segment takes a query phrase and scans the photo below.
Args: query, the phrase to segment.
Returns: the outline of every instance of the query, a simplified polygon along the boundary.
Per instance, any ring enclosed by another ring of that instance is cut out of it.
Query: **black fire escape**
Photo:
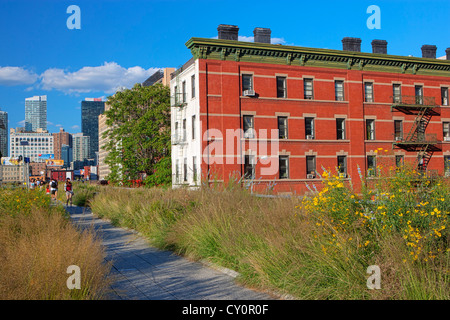
[[[435,97],[413,96],[406,96],[402,95],[393,97],[393,103],[391,107],[391,111],[398,111],[408,115],[414,115],[415,117],[414,123],[405,138],[401,137],[396,137],[392,147],[403,149],[408,152],[417,152],[417,157],[416,164],[419,172],[426,172],[430,160],[434,152],[441,150],[436,134],[427,134],[426,129],[432,117],[439,115],[439,106],[435,104]]]

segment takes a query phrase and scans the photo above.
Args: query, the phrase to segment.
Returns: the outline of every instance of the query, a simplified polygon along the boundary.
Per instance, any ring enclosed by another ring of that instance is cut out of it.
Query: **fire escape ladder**
[[[394,98],[394,102],[391,108],[392,111],[396,110],[403,113],[415,116],[414,122],[407,135],[405,140],[393,142],[393,146],[409,152],[418,152],[416,164],[419,171],[426,171],[433,154],[435,151],[440,150],[436,136],[436,134],[427,134],[426,131],[428,125],[432,117],[439,114],[435,109],[438,107],[435,103],[434,97],[426,97],[420,96],[420,98],[412,96],[398,96]]]
[[[406,138],[406,141],[414,142],[425,141],[425,132],[428,125],[432,117],[432,114],[430,113],[428,108],[422,108],[417,115],[411,128]]]
[[[424,144],[421,148],[418,153],[417,162],[417,167],[419,171],[426,171],[428,166],[428,164],[431,159],[434,152],[432,148],[431,149],[430,144]]]

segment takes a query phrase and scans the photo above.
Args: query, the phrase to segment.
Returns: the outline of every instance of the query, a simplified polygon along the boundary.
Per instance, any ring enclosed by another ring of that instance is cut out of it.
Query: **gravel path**
[[[112,300],[242,300],[264,300],[277,299],[267,294],[254,291],[236,284],[234,280],[235,274],[231,271],[209,267],[199,262],[193,262],[167,251],[160,250],[149,245],[144,238],[131,231],[111,225],[108,221],[100,219],[94,216],[89,209],[81,207],[66,207],[74,223],[82,227],[93,227],[101,238],[105,249],[107,261],[112,261],[111,275],[113,276],[112,292],[108,298]]]

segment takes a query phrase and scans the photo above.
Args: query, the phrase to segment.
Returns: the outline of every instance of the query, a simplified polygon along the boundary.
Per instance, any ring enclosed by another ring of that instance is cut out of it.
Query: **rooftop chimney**
[[[267,28],[255,28],[253,32],[254,34],[254,42],[262,43],[266,43],[270,44],[271,42],[271,29]]]
[[[425,58],[429,58],[436,59],[436,55],[437,47],[434,45],[424,45],[420,48],[422,49],[422,57]]]
[[[447,48],[446,51],[446,60],[450,60],[450,48]]]
[[[372,44],[372,52],[376,54],[387,54],[387,41],[385,40],[374,40],[370,43]]]
[[[218,32],[218,39],[231,40],[238,40],[238,33],[239,29],[238,26],[230,25],[227,25],[222,24],[217,27]]]
[[[361,52],[361,39],[359,38],[344,37],[342,40],[343,46],[343,50],[346,51],[350,51]]]

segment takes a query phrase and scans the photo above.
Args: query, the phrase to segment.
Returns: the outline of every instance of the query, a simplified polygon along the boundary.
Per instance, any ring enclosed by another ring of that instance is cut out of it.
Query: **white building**
[[[200,175],[201,153],[201,137],[199,99],[198,95],[199,81],[199,75],[198,60],[191,59],[179,69],[172,73],[172,78],[170,82],[171,102],[171,140],[172,150],[171,154],[172,158],[172,185],[175,187],[183,185],[194,186],[200,185],[201,179]]]
[[[72,143],[73,161],[83,161],[89,158],[90,136],[86,136],[82,133],[77,133],[72,135]]]
[[[10,155],[12,158],[16,158],[21,155],[24,157],[29,157],[31,162],[45,162],[45,159],[41,159],[39,155],[46,154],[53,154],[54,152],[53,135],[46,130],[38,129],[37,132],[17,131],[11,127],[10,132]],[[26,141],[28,145],[23,145],[20,141]]]

